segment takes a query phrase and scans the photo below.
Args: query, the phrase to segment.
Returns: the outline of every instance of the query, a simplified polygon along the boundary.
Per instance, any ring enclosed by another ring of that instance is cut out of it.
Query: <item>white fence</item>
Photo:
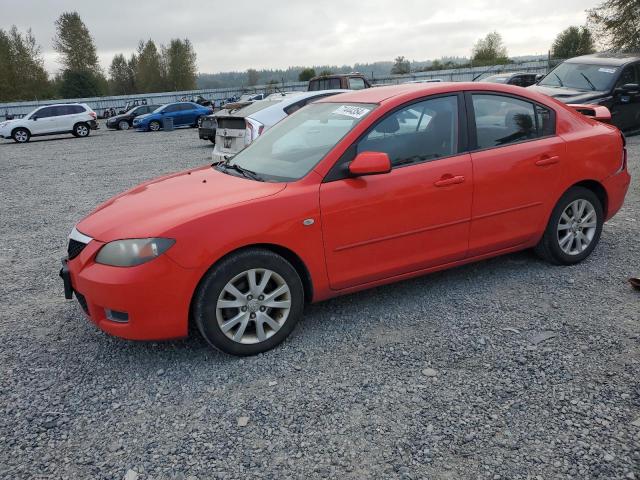
[[[113,107],[117,110],[123,107],[128,101],[141,100],[146,100],[148,104],[164,104],[178,101],[183,98],[193,99],[199,95],[210,100],[222,100],[244,93],[260,93],[274,90],[274,86],[279,91],[297,91],[306,90],[308,82],[289,82],[276,85],[265,85],[250,87],[207,89],[173,92],[153,93],[85,98],[65,99],[53,99],[49,100],[0,103],[0,119],[8,115],[23,116],[40,106],[61,103],[85,103],[100,114],[107,108]],[[493,73],[511,71],[522,71],[540,73],[547,73],[550,63],[546,60],[537,61],[487,67],[476,67],[413,73],[405,75],[396,75],[384,77],[371,78],[372,83],[376,85],[396,84],[419,79],[440,79],[444,81],[471,81]]]

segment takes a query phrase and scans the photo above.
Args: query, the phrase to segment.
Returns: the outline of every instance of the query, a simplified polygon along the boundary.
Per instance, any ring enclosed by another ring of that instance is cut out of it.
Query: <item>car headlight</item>
[[[113,241],[103,246],[98,253],[95,261],[101,264],[113,266],[124,267],[136,266],[150,261],[159,256],[169,249],[175,242],[175,240],[166,238],[145,238],[141,239],[130,239]]]

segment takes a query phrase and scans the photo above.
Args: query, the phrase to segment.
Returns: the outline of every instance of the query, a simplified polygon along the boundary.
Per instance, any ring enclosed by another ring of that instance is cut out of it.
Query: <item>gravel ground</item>
[[[310,306],[294,335],[278,349],[252,358],[238,359],[215,352],[198,339],[159,343],[131,342],[106,336],[85,320],[77,303],[65,301],[57,274],[71,226],[99,202],[150,177],[208,162],[212,145],[199,140],[194,129],[161,133],[109,132],[103,129],[82,140],[67,136],[35,140],[26,145],[0,142],[1,197],[0,268],[0,479],[66,478],[71,479],[347,478],[458,479],[640,479],[640,296],[624,280],[640,274],[640,137],[630,138],[630,169],[634,178],[624,209],[606,225],[600,245],[588,260],[575,267],[554,267],[537,260],[527,251]]]

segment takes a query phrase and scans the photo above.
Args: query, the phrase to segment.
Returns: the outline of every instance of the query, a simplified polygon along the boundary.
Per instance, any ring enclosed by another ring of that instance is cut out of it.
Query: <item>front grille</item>
[[[68,250],[68,258],[71,259],[77,257],[86,246],[87,244],[78,241],[73,239],[69,239]]]
[[[87,315],[89,314],[88,307],[86,299],[83,295],[76,291],[75,290],[75,294],[79,304]]]
[[[216,122],[214,119],[208,118],[205,117],[202,121],[201,123],[201,127],[206,128],[215,128]]]

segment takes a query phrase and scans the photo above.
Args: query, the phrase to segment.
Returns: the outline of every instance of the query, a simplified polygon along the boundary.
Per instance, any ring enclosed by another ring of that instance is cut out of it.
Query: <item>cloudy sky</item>
[[[16,24],[21,30],[31,27],[43,51],[47,69],[54,73],[59,67],[56,56],[51,47],[55,20],[62,11],[77,10],[95,39],[103,68],[107,68],[115,53],[133,53],[139,40],[151,38],[159,44],[166,43],[173,37],[189,38],[196,48],[199,72],[214,72],[255,68],[278,68],[296,65],[345,64],[390,60],[401,54],[414,61],[450,56],[468,56],[475,40],[496,29],[502,34],[510,56],[545,53],[558,32],[569,26],[584,24],[585,10],[599,4],[602,0],[425,0],[369,0],[365,1],[325,0],[319,3],[300,0],[250,1],[216,1],[204,2],[155,0],[151,1],[92,0],[83,2],[64,0],[49,1],[43,0],[0,0],[0,29]]]

